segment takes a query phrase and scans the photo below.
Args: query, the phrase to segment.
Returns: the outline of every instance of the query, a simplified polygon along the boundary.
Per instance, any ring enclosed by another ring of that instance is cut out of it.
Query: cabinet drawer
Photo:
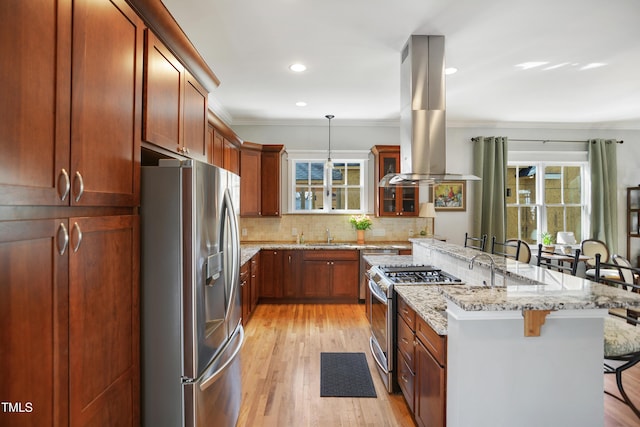
[[[416,319],[416,336],[442,367],[446,366],[446,336],[439,336],[421,317],[417,316]]]
[[[402,297],[398,296],[397,301],[397,311],[398,315],[404,319],[409,327],[410,327],[412,331],[416,331],[416,314],[414,310],[406,303]]]
[[[415,375],[408,365],[402,354],[398,351],[397,357],[398,373],[397,380],[400,387],[402,391],[406,401],[412,413],[414,412],[414,387]]]
[[[306,260],[359,260],[359,254],[357,250],[303,250],[303,259]]]
[[[398,351],[403,354],[405,358],[410,369],[415,373],[415,366],[414,362],[415,358],[414,347],[414,332],[410,328],[405,321],[404,321],[399,316],[397,323],[398,323],[397,328],[397,343]]]

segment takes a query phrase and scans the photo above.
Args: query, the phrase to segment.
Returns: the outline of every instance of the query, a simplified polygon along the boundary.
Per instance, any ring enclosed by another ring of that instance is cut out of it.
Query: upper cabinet
[[[249,142],[245,142],[242,147],[241,156],[241,216],[280,216],[280,174],[281,156],[284,145],[262,145]]]
[[[417,216],[419,207],[418,185],[408,187],[402,186],[380,187],[376,193],[376,216]],[[400,173],[400,147],[391,145],[378,145],[371,148],[375,158],[375,183],[377,184],[381,178],[390,173]]]
[[[2,96],[0,100],[0,145],[3,154],[0,158],[0,205],[17,205],[136,206],[139,200],[139,176],[142,85],[143,22],[124,1],[80,1],[68,2],[1,2],[0,16],[13,16],[0,26],[0,45],[4,59],[0,67],[2,78]],[[38,31],[23,31],[27,22],[37,22]]]
[[[146,33],[144,81],[145,85],[143,140],[173,152],[207,162],[207,92],[153,32],[147,29]]]

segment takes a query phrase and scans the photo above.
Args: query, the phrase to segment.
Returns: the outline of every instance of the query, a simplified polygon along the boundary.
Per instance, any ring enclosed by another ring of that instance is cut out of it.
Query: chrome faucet
[[[327,244],[330,244],[333,239],[333,237],[331,237],[331,234],[329,229],[327,227],[326,231],[327,235]]]
[[[474,265],[474,261],[478,258],[480,257],[484,257],[489,259],[491,263],[490,268],[490,284],[491,288],[495,287],[495,264],[493,259],[489,254],[485,253],[481,253],[472,257],[469,263],[469,269],[472,270]],[[483,281],[483,282],[486,287],[486,281]]]

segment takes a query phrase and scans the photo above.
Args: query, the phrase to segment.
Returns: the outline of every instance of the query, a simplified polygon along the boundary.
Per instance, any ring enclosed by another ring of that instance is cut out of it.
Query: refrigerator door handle
[[[244,342],[244,328],[239,324],[233,336],[229,340],[227,345],[221,352],[218,363],[221,363],[221,366],[201,381],[199,385],[200,390],[203,391],[215,383],[217,379],[224,371],[235,359],[239,353]]]
[[[232,263],[232,271],[228,281],[230,284],[230,292],[228,302],[225,313],[225,320],[228,321],[231,313],[231,307],[234,301],[239,281],[239,266],[240,254],[238,226],[236,215],[229,190],[227,189],[224,194],[224,213],[228,216],[231,227],[232,251],[231,257]]]

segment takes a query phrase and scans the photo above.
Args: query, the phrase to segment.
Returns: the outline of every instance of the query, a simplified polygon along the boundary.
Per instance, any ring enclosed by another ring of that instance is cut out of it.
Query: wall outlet
[[[241,231],[242,236],[247,236],[247,230],[246,228],[242,228]]]
[[[413,229],[409,229],[408,232],[409,237],[413,237],[414,235],[414,231]]]
[[[298,235],[298,231],[297,228],[296,229],[295,227],[291,229],[291,235],[297,236]]]

